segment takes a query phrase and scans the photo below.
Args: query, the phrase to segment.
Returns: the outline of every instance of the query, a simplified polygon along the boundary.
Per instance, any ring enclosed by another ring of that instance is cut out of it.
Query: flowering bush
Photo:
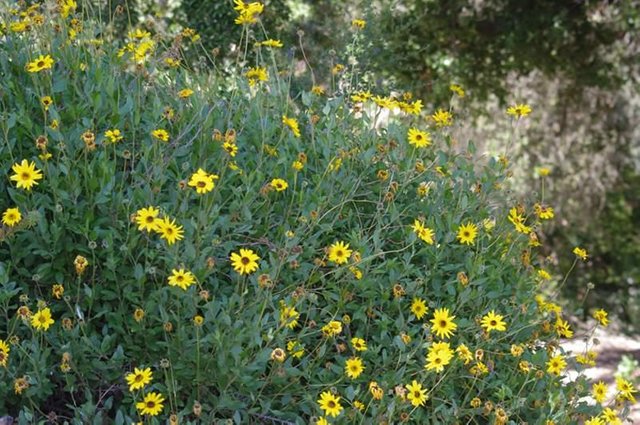
[[[585,399],[593,388],[580,371],[595,361],[591,351],[574,357],[560,350],[557,339],[573,335],[559,305],[541,295],[553,275],[536,256],[536,230],[555,213],[544,202],[516,204],[508,196],[509,165],[505,157],[485,158],[455,139],[459,111],[450,106],[427,113],[410,95],[378,96],[347,84],[290,94],[288,64],[279,62],[279,41],[253,36],[264,6],[236,0],[237,24],[243,27],[242,45],[256,44],[258,64],[238,64],[234,77],[192,72],[180,54],[182,43],[197,42],[197,34],[187,28],[175,40],[162,40],[141,29],[132,30],[122,46],[104,36],[109,31],[92,21],[80,22],[74,1],[65,0],[8,12],[2,49],[2,145],[0,165],[5,172],[0,204],[3,212],[0,239],[0,311],[5,323],[0,328],[0,412],[7,411],[21,422],[71,420],[78,423],[189,422],[384,423],[414,420],[419,423],[598,423],[619,421],[636,390],[625,380],[617,382],[617,403],[606,405],[601,382],[593,392],[596,404]],[[515,125],[531,111],[525,104],[508,110]],[[570,382],[562,376],[569,367],[580,372]],[[576,247],[576,262],[589,254]],[[606,326],[606,311],[595,315]]]

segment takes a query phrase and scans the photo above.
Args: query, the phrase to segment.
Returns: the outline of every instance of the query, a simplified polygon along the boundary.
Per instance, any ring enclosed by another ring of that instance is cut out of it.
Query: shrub
[[[540,206],[513,206],[507,190],[509,173],[506,157],[486,158],[454,138],[461,111],[450,109],[426,115],[411,97],[383,97],[352,89],[324,94],[321,88],[290,94],[287,66],[269,46],[259,46],[256,67],[237,69],[234,78],[189,71],[180,55],[182,45],[198,38],[188,29],[176,40],[160,40],[141,30],[132,30],[123,44],[99,37],[105,30],[93,20],[80,21],[70,0],[8,12],[0,65],[3,73],[0,165],[5,172],[0,204],[4,210],[0,250],[0,311],[5,319],[0,342],[0,408],[24,423],[64,420],[76,423],[187,422],[337,423],[418,421],[422,423],[484,422],[575,423],[603,411],[583,400],[591,386],[581,372],[569,382],[560,377],[567,366],[583,370],[580,360],[560,350],[557,339],[572,333],[558,305],[541,297],[545,277],[535,256],[535,228],[553,212]],[[250,21],[260,13],[258,4],[236,3],[246,9],[242,46],[256,43]],[[618,394],[622,410],[633,391],[625,387]]]

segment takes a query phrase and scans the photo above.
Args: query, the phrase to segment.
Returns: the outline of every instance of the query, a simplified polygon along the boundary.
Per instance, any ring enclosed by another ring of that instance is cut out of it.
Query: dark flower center
[[[248,265],[250,263],[250,259],[246,256],[241,258],[241,263],[244,265]]]

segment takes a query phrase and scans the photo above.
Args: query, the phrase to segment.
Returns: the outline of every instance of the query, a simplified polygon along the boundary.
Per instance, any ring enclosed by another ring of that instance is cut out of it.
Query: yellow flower
[[[473,359],[473,354],[465,344],[461,344],[456,348],[456,352],[461,360],[463,361],[465,365],[470,363]]]
[[[608,407],[602,410],[602,418],[607,425],[622,425],[622,422],[618,417],[615,411]]]
[[[573,249],[573,253],[578,257],[583,260],[585,260],[588,258],[588,254],[586,250],[582,248],[578,247],[576,247]]]
[[[554,217],[554,211],[552,207],[544,206],[537,203],[534,206],[534,211],[538,218],[543,219],[541,220],[546,220],[550,219]]]
[[[489,334],[492,330],[501,331],[506,331],[506,324],[503,319],[503,315],[497,315],[493,309],[481,319],[481,325],[485,330]]]
[[[154,230],[160,234],[161,238],[166,240],[169,245],[175,244],[175,242],[184,238],[183,231],[183,227],[176,224],[174,219],[172,220],[168,217],[164,217],[166,218],[156,220],[156,226]]]
[[[313,87],[312,85],[311,92],[314,94],[320,96],[325,94],[325,90],[322,86],[314,85]]]
[[[196,173],[192,174],[192,175],[188,183],[188,185],[195,188],[198,194],[204,194],[209,192],[214,189],[215,185],[215,181],[220,177],[215,174],[210,174],[203,170],[204,169],[199,168]]]
[[[634,386],[631,382],[620,377],[616,377],[616,388],[619,393],[619,398],[625,399],[629,401],[633,404],[637,402],[633,394],[637,391]]]
[[[53,104],[53,99],[49,96],[45,96],[41,98],[41,103],[45,110],[46,111],[48,111],[49,107]]]
[[[289,118],[285,115],[283,115],[282,118],[282,123],[289,127],[293,133],[295,137],[299,138],[301,135],[299,128],[299,124],[295,118]]]
[[[88,260],[83,256],[78,254],[74,260],[74,265],[76,272],[78,276],[82,275],[84,271],[89,264]]]
[[[329,337],[337,335],[341,333],[342,331],[342,326],[341,322],[333,320],[334,321],[331,321],[326,325],[322,327],[322,333],[327,337]]]
[[[427,394],[427,390],[422,388],[422,385],[415,380],[413,380],[412,383],[405,386],[407,390],[407,398],[411,403],[415,407],[423,405],[426,401],[428,399]]]
[[[285,180],[278,178],[274,178],[270,183],[270,187],[274,189],[279,192],[286,190],[288,188],[288,184]]]
[[[294,329],[298,324],[298,318],[300,317],[300,313],[296,309],[294,306],[290,307],[286,305],[283,301],[281,301],[280,308],[280,321],[282,325],[287,327],[290,329]]]
[[[451,84],[449,87],[450,91],[454,92],[456,94],[461,98],[464,98],[465,96],[465,92],[463,88],[459,85],[455,84]]]
[[[152,231],[156,231],[159,212],[160,211],[152,206],[151,207],[139,209],[136,213],[135,221],[138,226],[138,230],[151,232]]]
[[[150,393],[146,394],[141,402],[136,403],[136,407],[141,415],[145,415],[156,416],[162,412],[164,399],[162,395],[155,392]]]
[[[429,245],[434,245],[434,235],[435,237],[434,231],[430,228],[424,226],[420,220],[416,219],[412,227],[413,230],[419,238]]]
[[[598,382],[593,384],[592,387],[592,395],[593,397],[597,402],[602,404],[605,400],[607,395],[607,386],[604,382],[600,381]]]
[[[352,357],[346,361],[345,366],[345,373],[349,378],[356,379],[365,369],[363,365],[362,360],[358,357]]]
[[[45,55],[41,55],[33,61],[28,63],[26,67],[27,71],[33,73],[39,72],[45,70],[51,69],[54,63],[54,59],[49,55],[43,56]]]
[[[152,137],[153,137],[158,140],[160,140],[164,142],[168,142],[170,137],[168,132],[166,130],[162,129],[156,129],[151,132]]]
[[[545,280],[549,280],[551,279],[551,275],[547,271],[543,269],[539,269],[537,272],[537,274],[541,279]]]
[[[263,41],[259,44],[266,47],[276,48],[280,48],[283,47],[283,43],[279,40],[272,39],[268,39],[268,40]]]
[[[245,74],[245,76],[248,80],[250,86],[254,86],[258,81],[268,81],[268,73],[266,67],[253,67],[248,70]]]
[[[431,144],[431,137],[429,133],[424,131],[419,130],[415,128],[410,128],[407,135],[409,144],[414,146],[418,148],[426,147]]]
[[[437,127],[444,127],[451,126],[453,122],[453,115],[449,112],[442,109],[438,109],[435,113],[431,115],[431,118],[435,123]]]
[[[557,376],[566,368],[567,364],[562,355],[558,353],[558,355],[551,357],[549,361],[546,363],[548,372]]]
[[[369,390],[375,400],[381,400],[384,394],[384,390],[374,381],[369,382]]]
[[[366,21],[359,19],[355,19],[351,21],[352,26],[358,29],[364,29],[366,25]]]
[[[328,254],[329,260],[339,265],[347,262],[352,253],[352,249],[349,249],[349,245],[341,241],[337,241],[329,247]]]
[[[304,346],[302,345],[297,341],[289,341],[287,344],[287,350],[291,355],[292,357],[300,359],[304,354]]]
[[[444,366],[448,365],[453,357],[453,351],[450,347],[449,343],[443,342],[438,342],[431,345],[428,352],[425,367],[428,370],[434,370],[437,372],[441,372],[444,370]]]
[[[441,338],[450,338],[453,334],[457,328],[457,324],[452,320],[457,316],[449,315],[449,308],[441,308],[434,311],[433,317],[430,321],[432,324],[431,331]]]
[[[573,331],[571,330],[568,322],[563,320],[561,317],[558,317],[554,326],[555,329],[558,336],[566,338],[571,338],[573,335]]]
[[[411,311],[418,320],[419,320],[427,313],[428,309],[426,306],[425,301],[420,298],[414,298],[412,302],[411,309]]]
[[[537,169],[537,174],[542,177],[546,177],[547,176],[551,173],[551,169],[547,167],[541,167]]]
[[[134,368],[134,372],[126,374],[125,378],[129,386],[129,391],[132,392],[136,390],[144,388],[148,384],[152,381],[152,372],[150,368],[142,369]]]
[[[109,140],[110,143],[116,143],[121,140],[123,139],[123,137],[119,129],[110,129],[112,130],[107,130],[105,133],[105,138]]]
[[[324,414],[328,416],[336,417],[342,412],[343,408],[340,404],[340,397],[334,395],[329,391],[325,391],[320,394],[320,399],[317,401],[320,407],[324,412]]]
[[[30,191],[33,186],[38,184],[37,180],[39,180],[43,178],[41,171],[36,168],[34,162],[29,162],[24,158],[21,163],[17,163],[12,166],[12,170],[16,173],[10,177],[10,181],[15,181],[17,184],[17,188],[23,188]]]
[[[507,113],[509,115],[518,118],[525,117],[530,114],[532,110],[530,106],[526,104],[516,104],[509,107],[508,106]]]
[[[242,275],[245,274],[249,274],[254,272],[259,268],[258,262],[261,258],[255,254],[253,250],[241,248],[238,253],[231,253],[230,258],[233,267],[236,272]]]
[[[477,235],[477,231],[478,229],[476,225],[472,223],[468,223],[459,226],[457,234],[457,238],[460,242],[460,243],[469,245],[473,244],[475,239]]]
[[[186,291],[190,285],[191,286],[196,280],[194,275],[189,271],[181,268],[179,269],[173,269],[172,274],[168,279],[168,284],[171,286],[177,286]]]
[[[179,97],[184,99],[190,97],[194,92],[193,90],[188,88],[184,88],[178,92],[178,95]]]
[[[603,309],[599,309],[599,310],[594,311],[593,316],[603,327],[607,327],[609,322],[609,320],[607,317],[608,313]]]
[[[51,315],[50,309],[48,307],[37,311],[31,318],[31,325],[37,330],[42,330],[46,331],[54,322]]]
[[[52,296],[57,299],[61,299],[64,293],[64,286],[60,284],[54,284],[52,287]]]
[[[353,337],[351,340],[351,344],[354,350],[359,351],[366,351],[367,349],[367,344],[365,340],[357,337]]]
[[[9,357],[10,347],[4,340],[0,339],[0,366],[4,367],[6,368]]]
[[[10,227],[12,227],[16,225],[22,220],[22,216],[18,208],[14,207],[15,208],[9,208],[3,213],[2,218],[2,223]]]
[[[605,424],[601,418],[596,416],[597,417],[592,417],[584,422],[584,425],[605,425]]]

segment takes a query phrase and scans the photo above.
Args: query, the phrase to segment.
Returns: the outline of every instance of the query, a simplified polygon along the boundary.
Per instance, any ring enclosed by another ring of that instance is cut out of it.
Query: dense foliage
[[[594,363],[593,352],[564,353],[558,342],[573,333],[549,283],[552,274],[567,276],[538,255],[538,231],[555,213],[541,198],[516,203],[509,194],[511,172],[507,155],[485,156],[457,136],[465,114],[455,103],[465,90],[455,86],[451,103],[429,112],[410,94],[371,94],[348,69],[335,69],[336,91],[314,86],[295,92],[290,61],[278,52],[281,43],[256,30],[263,5],[237,1],[233,14],[241,30],[238,45],[252,50],[256,64],[233,67],[224,72],[193,72],[183,54],[186,46],[201,48],[198,32],[185,27],[173,40],[132,27],[123,41],[91,16],[81,21],[74,1],[63,0],[6,11],[0,58],[2,101],[0,164],[2,170],[0,259],[0,408],[25,423],[67,420],[76,423],[214,423],[228,419],[236,423],[279,421],[287,423],[385,423],[413,420],[423,423],[527,422],[533,424],[614,423],[626,414],[635,390],[628,381],[619,380],[609,402],[602,383],[591,383],[582,372]],[[510,121],[514,134],[531,111],[527,105],[515,105],[497,119]],[[358,41],[367,22],[355,21],[349,30]],[[590,254],[576,246],[571,269]],[[607,326],[607,312],[595,310],[598,326]]]

